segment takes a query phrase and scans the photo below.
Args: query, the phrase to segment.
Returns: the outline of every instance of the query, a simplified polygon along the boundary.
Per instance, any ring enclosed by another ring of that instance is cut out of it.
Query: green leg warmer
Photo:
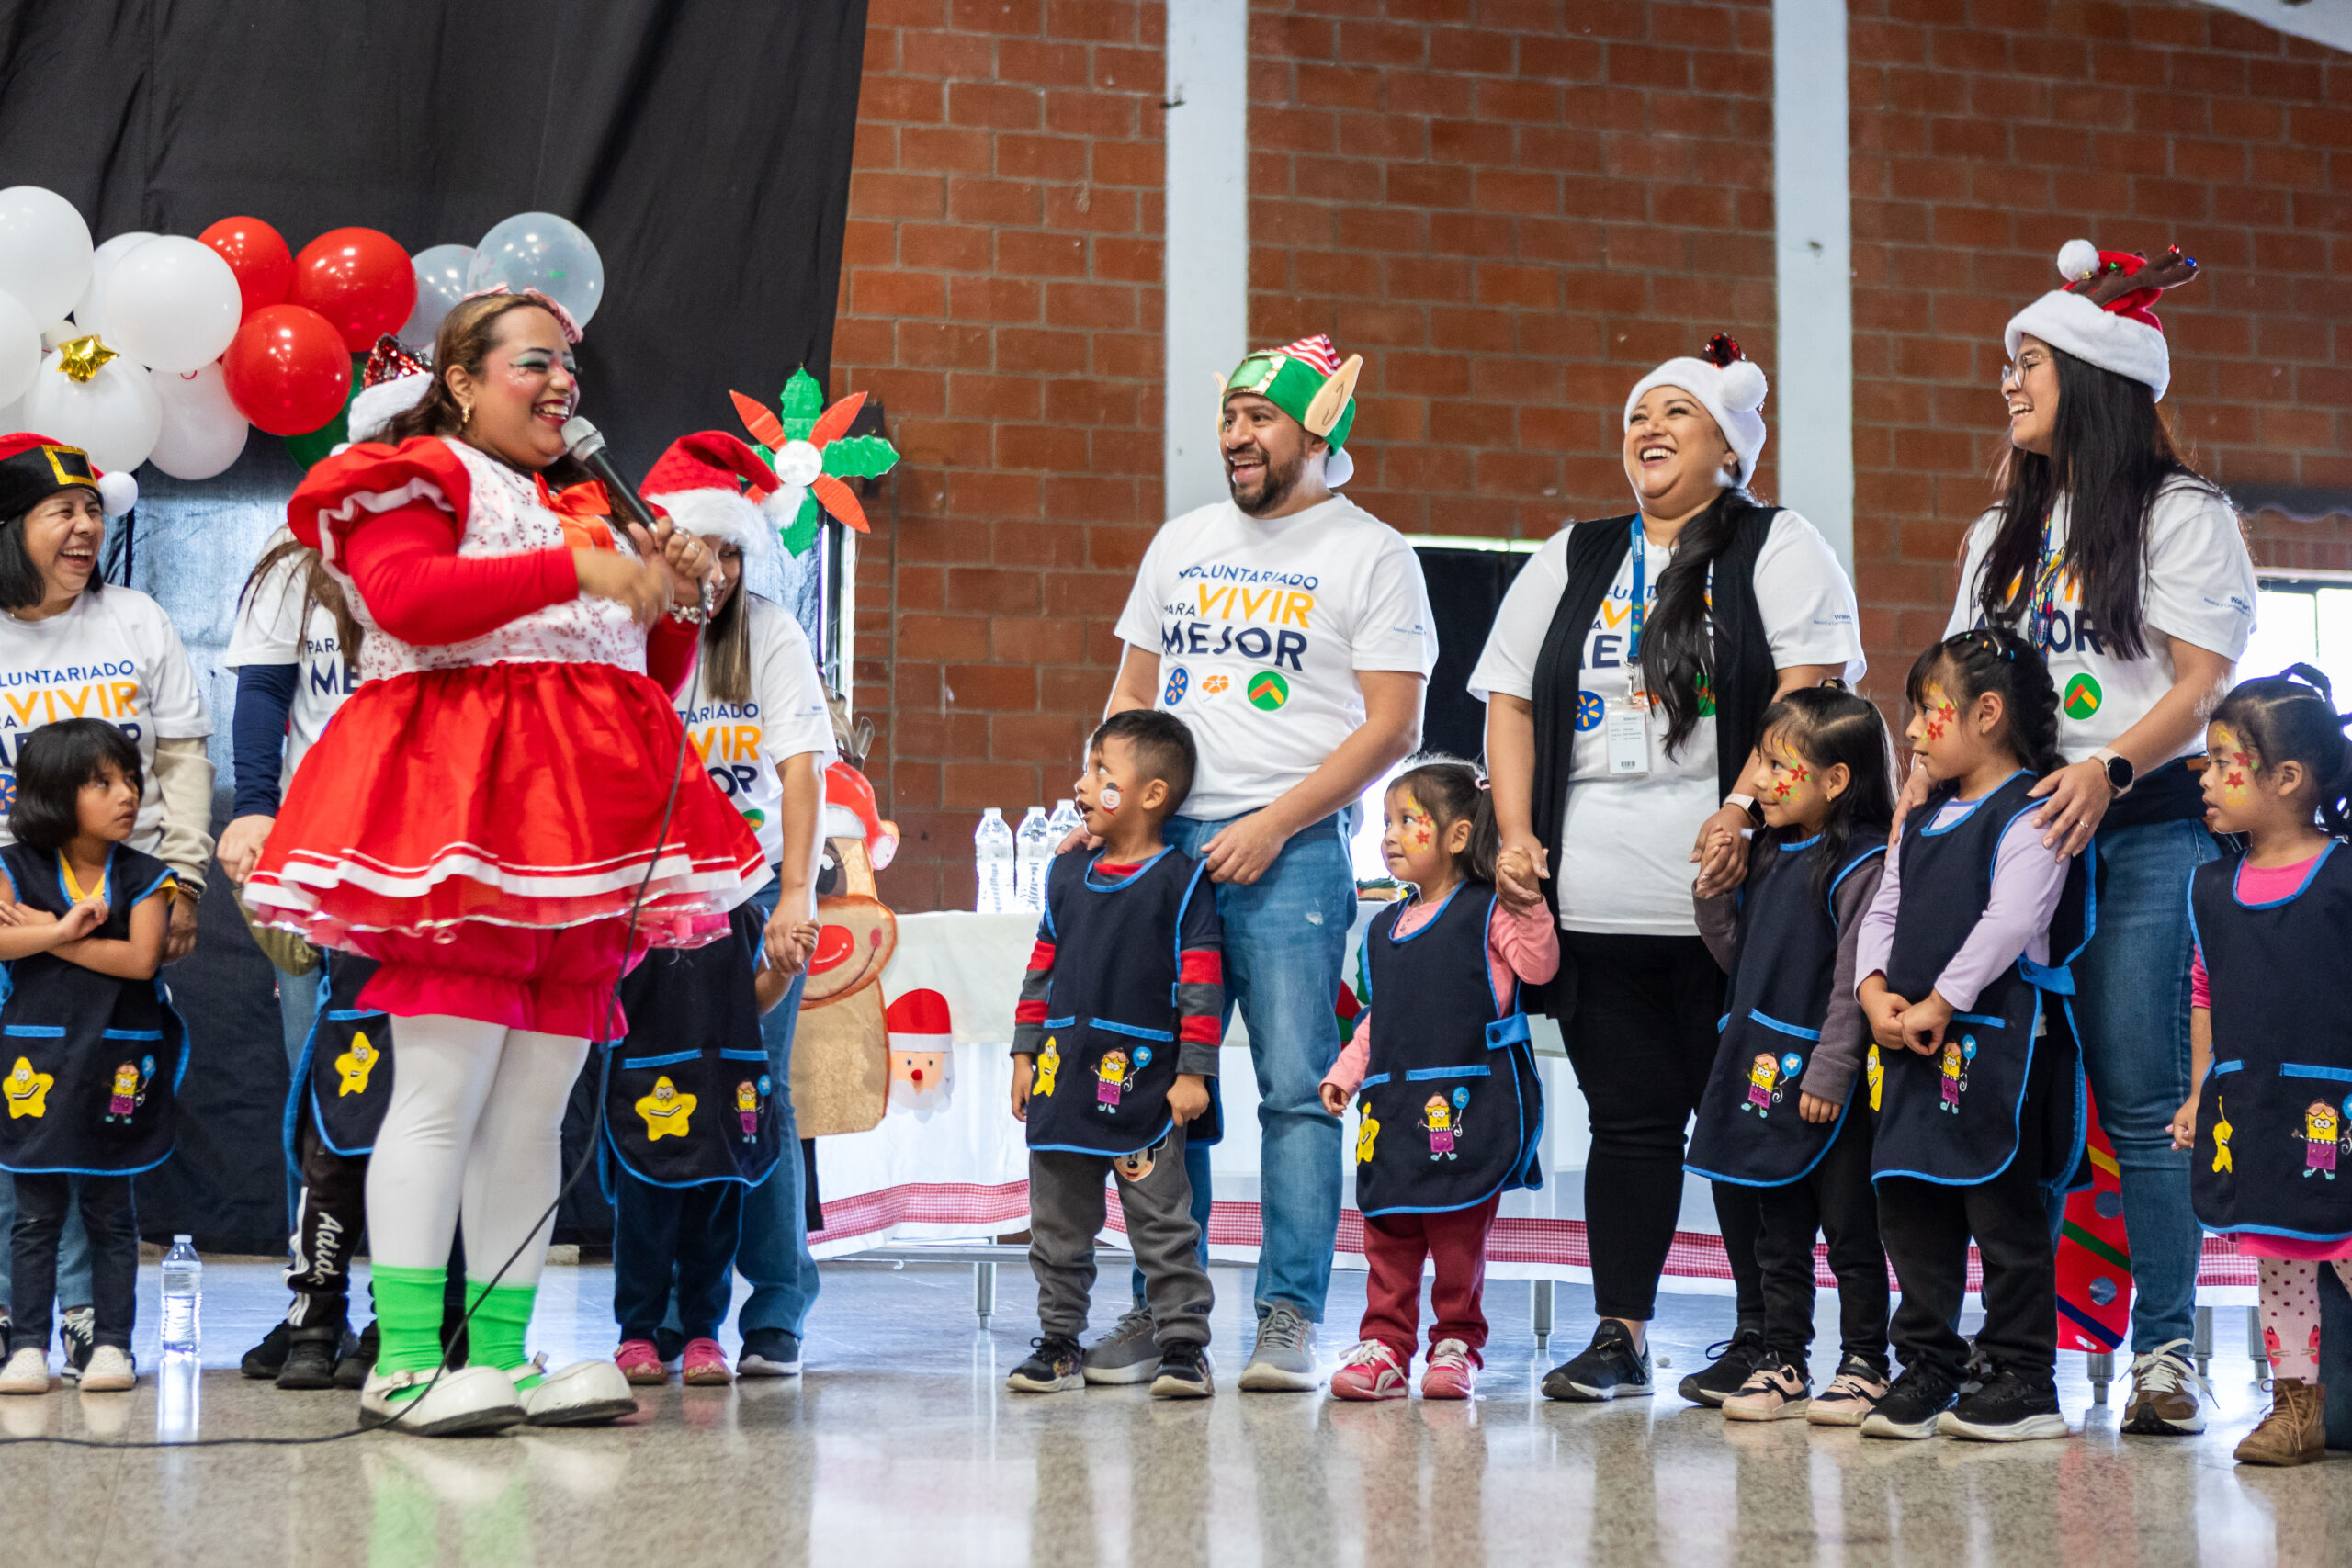
[[[442,1268],[421,1269],[376,1264],[370,1270],[380,1333],[380,1348],[377,1365],[381,1371],[429,1371],[441,1363],[442,1302],[447,1270]]]
[[[469,1325],[469,1363],[510,1371],[526,1362],[525,1341],[537,1293],[537,1284],[523,1286],[507,1285],[489,1286],[469,1278],[466,1285],[471,1316]]]

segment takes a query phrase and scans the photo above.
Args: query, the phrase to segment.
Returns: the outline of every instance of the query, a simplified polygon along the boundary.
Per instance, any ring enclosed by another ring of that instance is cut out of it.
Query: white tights
[[[366,1179],[372,1258],[386,1265],[427,1269],[445,1268],[462,1207],[469,1273],[486,1281],[520,1247],[503,1285],[536,1284],[545,1260],[553,1205],[560,1182],[560,1126],[566,1104],[588,1048],[585,1039],[519,1030],[447,1015],[398,1018],[395,1025],[394,1085]]]

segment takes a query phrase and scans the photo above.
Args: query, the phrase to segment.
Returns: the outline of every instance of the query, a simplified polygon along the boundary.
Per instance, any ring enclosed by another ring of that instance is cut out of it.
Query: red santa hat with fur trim
[[[132,475],[127,471],[104,472],[94,466],[84,449],[28,431],[0,437],[0,524],[20,518],[48,496],[71,489],[87,489],[98,496],[104,514],[110,517],[124,515],[135,505],[139,489]]]
[[[2013,362],[2027,333],[2084,361],[2149,387],[2155,400],[2162,400],[2169,382],[2169,349],[2160,321],[2150,308],[2166,289],[2190,282],[2198,274],[2198,263],[2175,245],[2152,261],[2136,254],[2100,250],[2085,239],[2069,240],[2058,254],[2058,268],[2067,284],[2041,297],[2011,319],[2004,333],[2005,350]]]
[[[733,544],[744,553],[747,568],[774,547],[777,524],[759,502],[781,486],[773,469],[744,442],[722,431],[703,431],[676,439],[647,474],[639,488],[646,500],[658,503],[682,529]]]

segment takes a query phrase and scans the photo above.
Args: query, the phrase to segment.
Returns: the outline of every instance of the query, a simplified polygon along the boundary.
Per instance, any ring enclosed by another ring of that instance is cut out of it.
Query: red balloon
[[[297,304],[278,304],[261,308],[246,317],[221,361],[227,390],[236,407],[254,426],[277,436],[291,436],[313,432],[335,418],[350,395],[352,363],[335,326],[318,312]]]
[[[312,241],[295,257],[288,302],[315,311],[335,326],[348,353],[368,353],[380,334],[396,331],[405,323],[415,307],[416,283],[411,257],[392,238],[371,229],[354,227],[332,231]]]
[[[272,226],[257,219],[241,216],[223,219],[206,229],[198,238],[227,259],[241,288],[243,315],[249,318],[255,310],[285,301],[294,278],[294,260],[287,243]]]

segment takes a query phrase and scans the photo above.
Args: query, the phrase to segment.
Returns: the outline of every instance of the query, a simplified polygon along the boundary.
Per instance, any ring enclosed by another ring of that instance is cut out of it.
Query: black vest
[[[1025,1124],[1028,1147],[1116,1156],[1153,1147],[1173,1128],[1167,1099],[1178,1075],[1177,995],[1181,974],[1181,934],[1185,908],[1193,897],[1210,897],[1200,863],[1170,847],[1123,878],[1097,880],[1092,852],[1074,852],[1057,855],[1049,865],[1046,919],[1055,944],[1055,962]]]
[[[2213,1060],[2200,1094],[2191,1170],[2193,1205],[2199,1222],[2211,1230],[2333,1242],[2352,1235],[2352,1156],[2346,1128],[2352,1123],[2352,964],[2346,963],[2346,934],[2352,931],[2352,858],[2332,840],[2301,890],[2288,899],[2252,907],[2238,902],[2234,879],[2241,855],[2200,866],[2191,882],[2190,908],[2210,985]]]
[[[173,1150],[175,1094],[188,1060],[186,1031],[160,978],[138,982],[107,976],[47,953],[6,964],[8,988],[0,1021],[0,1169],[20,1173],[132,1174],[157,1167]],[[104,885],[109,915],[91,935],[105,940],[129,941],[133,908],[171,875],[163,862],[119,845],[110,852]],[[18,902],[61,918],[71,909],[59,855],[18,843],[0,851],[0,860]]]
[[[1552,864],[1558,864],[1565,797],[1572,764],[1583,643],[1631,547],[1631,515],[1572,525],[1566,550],[1566,581],[1539,655],[1532,687],[1534,754],[1532,802],[1534,829]],[[1719,789],[1724,795],[1736,793],[1777,682],[1771,650],[1753,590],[1754,570],[1779,509],[1747,504],[1732,537],[1714,563],[1709,609],[1715,656],[1713,674]],[[1524,1005],[1567,1023],[1576,994],[1574,961],[1564,949],[1559,972],[1544,986],[1525,987]],[[1541,885],[1549,906],[1557,913],[1556,883],[1548,877]]]
[[[1472,882],[1456,886],[1429,922],[1400,940],[1394,934],[1404,903],[1375,918],[1364,939],[1362,970],[1371,996],[1369,1069],[1358,1090],[1357,1207],[1365,1215],[1465,1210],[1508,1189],[1541,1187],[1539,1163],[1543,1101],[1525,1016],[1514,995],[1509,1009],[1497,1008],[1488,962],[1488,932],[1498,902],[1491,886]]]
[[[1798,1089],[1827,1013],[1840,937],[1833,908],[1836,887],[1863,862],[1884,852],[1884,835],[1865,833],[1849,841],[1826,897],[1814,896],[1815,839],[1754,852],[1774,857],[1744,891],[1728,1006],[1714,1066],[1698,1109],[1686,1168],[1713,1179],[1761,1187],[1788,1184],[1809,1173],[1846,1126],[1855,1096],[1829,1123],[1807,1123],[1797,1111]]]
[[[355,953],[332,950],[323,955],[324,984],[318,1011],[293,1077],[283,1128],[288,1161],[299,1167],[300,1121],[306,1114],[326,1149],[343,1157],[370,1155],[391,1094],[393,1080],[391,1020],[388,1014],[358,1006],[358,994],[378,971],[378,962]]]
[[[2036,1179],[2049,1184],[2069,1179],[2078,1158],[2084,1096],[2072,1028],[2055,1026],[2041,1036],[2044,990],[2069,995],[2073,980],[2064,965],[2080,946],[2060,932],[2075,927],[2065,907],[2082,898],[2086,862],[2075,861],[2052,929],[2052,966],[2035,965],[2022,954],[1984,987],[1970,1011],[1954,1013],[1939,1056],[1881,1048],[1883,1085],[1873,1157],[1873,1177],[1905,1176],[1951,1185],[1974,1185],[2000,1174],[2016,1156],[2022,1116],[2040,1115],[2044,1160]],[[1909,815],[1903,834],[1897,923],[1884,983],[1890,990],[1915,1004],[1930,994],[1941,971],[1969,936],[1989,903],[1993,870],[2005,829],[2018,817],[2039,807],[2030,795],[2037,778],[2022,768],[1946,829],[1931,827],[1951,795],[1940,791]],[[2048,1086],[2029,1106],[2029,1083]]]
[[[773,1078],[753,988],[764,920],[747,904],[731,913],[727,935],[696,949],[655,951],[622,981],[622,1006],[630,1027],[626,1040],[609,1044],[604,1099],[605,1157],[652,1186],[680,1188],[730,1182],[757,1186],[772,1172],[781,1151],[780,1118],[775,1097],[785,1089]]]

